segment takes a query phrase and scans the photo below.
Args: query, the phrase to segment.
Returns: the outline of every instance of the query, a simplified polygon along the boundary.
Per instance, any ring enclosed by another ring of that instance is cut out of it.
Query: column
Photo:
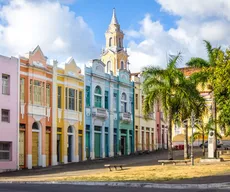
[[[113,157],[114,155],[114,146],[113,148],[114,144],[114,113],[113,98],[113,86],[114,85],[110,84],[110,103],[109,107],[110,105],[109,114],[109,122],[110,120],[109,125],[109,157]]]
[[[64,154],[63,158],[64,164],[67,164],[68,162],[68,158],[67,154],[68,154],[67,150],[68,144],[68,139],[67,130],[69,125],[65,120],[64,123],[64,129],[62,134],[63,136],[63,142],[64,146],[63,150],[64,148],[63,152],[64,150],[63,156]]]
[[[74,162],[79,162],[79,148],[78,141],[79,143],[78,139],[79,140],[78,130],[78,126],[76,126],[75,131],[75,149],[74,153],[75,151],[74,155],[75,153]],[[79,123],[80,122],[76,123],[79,124]]]
[[[56,98],[57,92],[57,62],[55,59],[53,62],[53,75],[52,96],[53,94],[52,103],[52,126],[51,130],[52,138],[52,148],[51,153],[52,163],[50,164],[54,165],[52,166],[57,165],[57,96]]]
[[[28,169],[32,169],[32,125],[34,121],[32,117],[30,116],[28,116],[28,122],[27,126],[28,126],[25,133],[25,140],[26,148],[25,147],[26,151],[25,149],[26,157],[26,165]]]
[[[101,157],[104,158],[105,158],[105,121],[102,126],[101,137]]]

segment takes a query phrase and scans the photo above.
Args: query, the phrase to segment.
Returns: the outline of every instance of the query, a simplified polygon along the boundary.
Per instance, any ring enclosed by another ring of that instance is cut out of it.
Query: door
[[[34,167],[38,166],[38,156],[39,158],[38,154],[39,140],[39,133],[37,132],[32,132],[32,166]]]
[[[150,145],[149,138],[149,132],[146,132],[146,149],[149,150],[150,148],[149,143]]]
[[[109,157],[109,145],[108,134],[105,134],[105,156],[108,157]]]
[[[152,150],[155,150],[155,146],[153,145],[155,145],[154,140],[154,133],[150,133],[152,134]]]
[[[45,148],[46,156],[46,166],[49,166],[50,158],[50,133],[46,133],[46,150]]]
[[[95,158],[100,158],[101,150],[100,151],[101,147],[101,134],[99,133],[95,133],[95,146],[94,144],[95,150]]]
[[[83,160],[82,147],[83,147],[82,144],[82,136],[79,136],[78,139],[78,149],[79,157],[79,161],[82,161]]]
[[[140,150],[138,148],[138,131],[135,131],[135,141],[136,151]]]
[[[114,135],[114,156],[117,155],[117,137],[118,136]]]
[[[61,134],[57,134],[57,162],[60,162],[61,160]]]
[[[24,167],[25,157],[24,148],[25,150],[25,136],[24,132],[25,133],[24,131],[20,131],[19,142],[19,166],[20,166]]]
[[[144,131],[142,131],[142,150],[145,150],[145,146],[144,135]]]
[[[90,132],[87,131],[86,134],[86,158],[89,158],[90,156]]]
[[[68,162],[71,162],[72,160],[72,138],[73,136],[72,135],[68,135],[68,151],[67,149],[68,153]]]
[[[121,154],[124,155],[125,155],[126,144],[125,143],[126,141],[125,136],[121,136]]]
[[[132,136],[130,136],[130,142],[129,140],[130,149],[130,153],[133,153],[133,149],[132,140]]]

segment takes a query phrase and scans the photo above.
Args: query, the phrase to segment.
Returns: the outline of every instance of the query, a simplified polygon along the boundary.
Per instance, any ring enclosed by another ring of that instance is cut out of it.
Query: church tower
[[[115,9],[113,9],[113,12],[111,22],[105,34],[106,42],[106,46],[104,50],[103,49],[101,59],[106,65],[106,73],[110,73],[111,70],[115,76],[119,70],[120,69],[124,69],[128,70],[128,56],[127,52],[124,48],[123,44],[124,34],[122,30],[121,31],[120,26],[117,19]]]

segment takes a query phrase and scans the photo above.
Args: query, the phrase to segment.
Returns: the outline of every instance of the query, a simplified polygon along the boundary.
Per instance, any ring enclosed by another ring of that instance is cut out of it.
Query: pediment
[[[30,64],[40,68],[46,68],[47,64],[46,65],[47,59],[47,58],[43,53],[43,52],[40,47],[39,45],[31,52],[29,52],[29,62]]]
[[[78,67],[73,57],[71,57],[67,59],[65,63],[65,75],[73,77],[79,77],[81,75],[81,71],[80,67]]]

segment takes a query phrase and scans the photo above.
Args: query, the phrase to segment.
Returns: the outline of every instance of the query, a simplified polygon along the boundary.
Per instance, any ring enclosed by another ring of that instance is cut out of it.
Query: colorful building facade
[[[90,67],[85,67],[86,111],[85,110],[86,118],[86,156],[91,159],[98,158],[110,157],[118,155],[127,155],[134,152],[134,94],[134,84],[130,80],[130,72],[128,69],[128,55],[123,46],[123,41],[124,35],[117,20],[115,11],[114,9],[111,21],[108,29],[105,34],[106,40],[106,46],[101,55],[101,60],[97,59],[93,60]]]
[[[18,169],[18,133],[19,115],[18,117],[19,111],[19,66],[18,59],[11,57],[0,56],[0,76],[1,74],[0,82],[1,86],[0,99],[0,114],[1,118],[0,123],[0,172],[5,171]]]
[[[76,65],[75,61],[71,56],[65,63],[64,69],[57,67],[57,62],[53,60],[53,95],[57,95],[53,99],[53,132],[52,136],[53,140],[53,166],[60,163],[77,162],[85,160],[84,145],[84,77],[81,73],[81,69]]]

